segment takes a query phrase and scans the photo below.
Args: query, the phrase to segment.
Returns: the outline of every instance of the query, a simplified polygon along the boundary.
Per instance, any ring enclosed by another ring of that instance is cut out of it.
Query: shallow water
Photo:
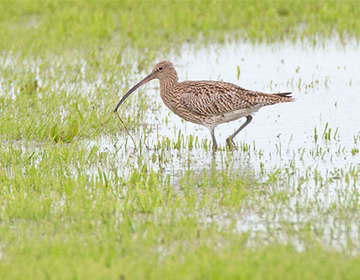
[[[251,124],[237,136],[235,140],[239,149],[229,152],[221,150],[213,154],[210,148],[206,149],[199,146],[190,150],[186,145],[178,150],[172,148],[166,151],[167,161],[150,160],[151,156],[160,154],[159,149],[154,148],[158,142],[168,138],[173,142],[177,142],[179,131],[186,141],[191,135],[198,138],[199,143],[211,138],[206,127],[185,122],[171,112],[160,100],[158,81],[147,84],[143,97],[150,103],[152,109],[147,112],[147,122],[140,130],[131,132],[138,143],[145,143],[147,148],[138,162],[139,150],[133,150],[131,141],[125,133],[119,134],[117,139],[104,137],[95,142],[110,151],[114,142],[127,144],[116,150],[118,154],[119,173],[126,177],[126,166],[137,167],[144,161],[155,170],[159,170],[171,176],[172,181],[176,187],[177,178],[189,170],[201,173],[204,169],[209,171],[215,162],[216,168],[220,170],[227,166],[235,172],[248,173],[266,186],[271,174],[280,173],[282,178],[276,189],[266,190],[270,193],[287,192],[297,193],[291,197],[285,210],[279,211],[276,204],[265,196],[258,198],[269,207],[265,212],[255,203],[244,206],[239,212],[238,217],[231,217],[230,220],[237,219],[236,230],[240,232],[251,231],[254,236],[262,232],[272,231],[281,240],[293,239],[295,237],[286,237],[281,227],[288,222],[298,229],[311,220],[315,232],[320,233],[314,237],[322,243],[338,249],[346,248],[348,237],[352,240],[355,253],[360,247],[358,220],[359,216],[355,211],[344,223],[325,213],[330,211],[333,204],[343,204],[345,208],[353,201],[358,199],[357,194],[360,190],[358,181],[360,172],[360,154],[355,150],[359,148],[360,136],[360,77],[360,49],[356,42],[350,42],[346,45],[337,45],[334,40],[321,45],[300,46],[292,44],[270,45],[263,44],[255,45],[243,42],[194,49],[190,46],[184,46],[181,54],[159,59],[168,59],[174,63],[180,80],[221,80],[237,84],[245,88],[265,92],[292,92],[297,102],[276,105],[263,108],[255,115]],[[218,143],[224,147],[226,138],[236,130],[244,120],[240,120],[218,126],[216,132]],[[210,215],[198,213],[204,216],[204,222],[216,222],[221,227],[226,226],[228,219],[227,215]],[[291,240],[300,250],[302,249],[301,240]],[[141,98],[136,92],[125,102],[131,102],[131,98]],[[124,120],[129,112],[124,112],[119,110]],[[330,138],[326,139],[326,133],[331,128]],[[240,69],[240,76],[238,80],[238,65]],[[138,80],[148,74],[143,73]]]
[[[322,45],[313,45],[285,43],[274,45],[240,42],[222,45],[214,45],[202,48],[185,45],[180,54],[171,54],[158,60],[168,59],[174,63],[180,80],[221,80],[237,84],[244,88],[266,92],[292,92],[296,102],[265,107],[255,114],[252,122],[234,140],[239,148],[229,152],[224,149],[225,139],[235,131],[245,120],[239,120],[218,126],[215,132],[221,149],[213,154],[208,130],[204,127],[183,121],[164,106],[160,97],[158,81],[152,81],[125,101],[135,104],[134,99],[144,98],[149,105],[144,124],[131,132],[136,142],[137,150],[124,130],[113,136],[102,134],[94,139],[79,140],[80,144],[90,148],[97,146],[99,155],[105,152],[104,160],[86,170],[90,175],[99,176],[99,171],[107,174],[110,180],[115,175],[126,180],[134,170],[139,170],[143,165],[170,178],[171,185],[177,190],[180,179],[188,170],[200,176],[209,173],[214,168],[248,176],[259,184],[259,195],[245,200],[235,215],[221,208],[214,214],[199,208],[198,215],[204,223],[217,223],[220,229],[234,223],[236,232],[250,232],[253,237],[263,234],[267,241],[272,236],[284,241],[290,239],[301,251],[302,245],[299,235],[287,235],[287,224],[293,233],[299,231],[309,223],[313,234],[321,243],[340,249],[347,247],[347,240],[352,240],[352,251],[360,252],[359,222],[360,216],[358,211],[349,211],[358,204],[360,188],[358,181],[360,177],[360,114],[359,106],[360,102],[360,48],[355,41],[339,46],[334,39]],[[61,86],[96,99],[96,87],[106,85],[107,78],[100,72],[96,82],[83,81],[67,84],[65,80]],[[332,215],[334,204],[345,209],[346,219],[340,220]],[[119,108],[120,115],[124,121],[133,112]],[[114,107],[109,109],[110,114],[124,93],[114,96]],[[141,75],[129,77],[133,81],[142,79],[151,69]],[[195,185],[194,190],[201,199],[202,191]],[[30,149],[28,144],[19,143],[23,150]],[[193,137],[193,148],[189,148],[189,137]],[[279,194],[284,194],[284,200],[275,198]],[[41,145],[35,143],[36,151],[41,150]],[[330,129],[331,133],[328,140],[325,133]],[[180,148],[174,148],[179,138]],[[120,123],[115,116],[113,122]],[[178,195],[184,195],[179,188]],[[239,78],[237,67],[241,70]],[[74,166],[74,175],[78,172]]]
[[[208,47],[204,49],[194,49],[190,46],[184,46],[180,56],[176,55],[165,58],[172,61],[177,69],[180,80],[222,80],[240,85],[245,88],[267,92],[293,92],[296,102],[276,105],[263,108],[255,115],[252,123],[236,137],[237,145],[247,144],[257,152],[251,153],[250,165],[257,169],[260,162],[265,163],[267,169],[275,165],[288,164],[291,160],[302,163],[306,166],[317,164],[320,169],[324,171],[334,168],[348,167],[359,162],[359,154],[352,155],[351,150],[357,146],[353,138],[359,138],[360,126],[360,80],[358,76],[360,69],[359,47],[354,42],[344,46],[331,41],[321,46],[299,47],[293,44],[269,45],[264,44],[256,45],[244,42]],[[142,138],[145,130],[147,146],[151,149],[159,140],[166,137],[175,142],[180,131],[185,138],[191,135],[199,138],[199,142],[211,138],[206,127],[185,122],[175,115],[163,104],[159,95],[158,81],[154,81],[148,84],[143,98],[153,103],[147,114],[147,125],[135,136],[136,142]],[[227,137],[240,126],[243,120],[240,120],[218,126],[215,132],[219,143],[223,146]],[[197,159],[199,165],[209,162],[210,150],[205,152],[201,149],[195,149],[188,153]],[[322,139],[326,127],[331,129],[330,140]],[[234,151],[231,156],[237,161],[241,153]],[[173,168],[181,164],[176,162],[177,152],[174,152]],[[131,102],[131,98],[140,98],[136,92],[125,102]],[[124,142],[127,135],[119,135],[119,142]],[[130,113],[119,111],[123,119]],[[111,146],[112,139],[108,144],[103,138],[102,145]],[[237,66],[240,66],[240,78],[237,79]],[[315,142],[314,134],[315,128],[319,136]],[[305,148],[307,152],[300,158],[301,151]],[[322,156],[313,154],[320,153],[324,151]],[[188,152],[188,148],[180,153]],[[260,150],[262,155],[258,156]]]

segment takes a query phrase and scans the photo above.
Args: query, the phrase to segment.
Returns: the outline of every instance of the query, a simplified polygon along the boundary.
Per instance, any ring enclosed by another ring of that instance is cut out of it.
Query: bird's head
[[[162,82],[171,81],[169,82],[177,81],[177,74],[175,69],[172,63],[168,61],[162,61],[158,63],[157,63],[150,74],[143,79],[127,92],[119,102],[114,111],[115,112],[117,111],[120,106],[131,93],[141,86],[150,81],[154,79],[158,79]]]
[[[157,63],[153,69],[150,75],[151,75],[153,79],[158,79],[161,81],[168,79],[173,79],[175,76],[177,80],[177,75],[175,69],[173,65],[170,61],[162,61],[158,63]]]

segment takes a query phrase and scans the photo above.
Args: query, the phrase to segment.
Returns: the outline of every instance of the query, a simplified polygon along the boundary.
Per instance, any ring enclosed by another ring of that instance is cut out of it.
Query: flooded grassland
[[[3,46],[0,59],[0,276],[6,279],[33,278],[190,279],[264,278],[317,279],[357,279],[360,272],[360,228],[360,153],[360,45],[354,37],[343,37],[340,29],[350,28],[356,35],[357,26],[342,19],[332,38],[303,39],[300,30],[309,29],[308,38],[315,32],[316,23],[301,27],[297,37],[280,38],[271,43],[265,41],[273,36],[265,32],[263,42],[254,42],[251,38],[235,40],[227,35],[222,43],[221,34],[214,41],[206,40],[206,23],[211,24],[211,9],[207,18],[199,15],[199,22],[204,30],[204,43],[184,42],[185,33],[176,37],[184,40],[172,51],[158,51],[158,40],[144,52],[143,45],[149,40],[145,35],[136,41],[139,26],[134,23],[126,42],[118,46],[111,41],[99,48],[95,39],[84,52],[83,47],[68,49],[76,40],[71,35],[62,52],[49,45],[54,38],[39,34],[40,38],[31,43],[26,36],[12,51]],[[216,133],[220,149],[214,153],[211,148],[211,138],[206,128],[183,121],[166,108],[160,97],[158,81],[153,81],[132,94],[120,108],[119,113],[135,141],[135,146],[113,112],[118,101],[128,89],[148,74],[155,62],[163,59],[172,60],[180,80],[223,80],[246,88],[270,93],[291,91],[297,101],[263,108],[255,114],[252,123],[235,138],[236,148],[230,151],[225,148],[225,139],[237,129],[244,119],[217,126]],[[113,22],[104,18],[101,9],[92,15],[108,29],[87,28],[83,34],[96,37],[111,30]],[[277,1],[273,7],[283,24],[287,24],[294,4],[280,5]],[[18,21],[19,33],[31,23],[45,32],[42,17],[34,15],[24,23]],[[70,33],[81,30],[85,18],[75,17]],[[277,21],[271,21],[268,8],[264,16],[277,35]],[[243,29],[230,20],[223,20],[224,27]],[[164,40],[167,31],[165,26],[157,35]],[[335,2],[328,1],[327,12],[332,11]],[[167,7],[163,7],[165,18],[171,18]],[[323,6],[313,19],[322,18]],[[156,26],[158,21],[154,19],[145,29]],[[248,29],[256,29],[260,23],[253,22]],[[184,29],[191,30],[191,22],[185,22]],[[311,2],[304,2],[304,10],[310,9]],[[243,9],[249,13],[252,8],[245,3]],[[21,50],[21,43],[28,44],[29,48]],[[60,19],[58,10],[53,17]],[[119,31],[114,36],[125,36]]]
[[[176,256],[183,258],[185,270],[189,259],[208,250],[215,254],[220,254],[225,266],[228,251],[242,259],[244,252],[277,254],[277,247],[285,255],[305,254],[309,250],[322,255],[324,250],[347,256],[357,256],[360,248],[359,225],[359,163],[360,115],[357,109],[360,99],[358,44],[337,45],[335,40],[318,46],[249,44],[244,42],[213,46],[203,49],[184,46],[180,56],[171,53],[168,58],[174,62],[181,80],[213,79],[229,81],[247,88],[267,92],[292,91],[297,102],[264,108],[255,114],[254,121],[235,139],[237,147],[231,151],[225,149],[225,138],[241,124],[242,120],[218,126],[217,133],[222,148],[213,154],[207,129],[181,120],[167,109],[160,100],[158,83],[154,81],[134,94],[121,108],[120,113],[136,142],[136,149],[112,111],[122,93],[118,88],[120,83],[126,83],[128,88],[148,72],[128,73],[118,80],[106,71],[89,72],[89,62],[80,58],[67,62],[66,58],[60,57],[65,63],[47,62],[46,71],[42,71],[42,61],[24,61],[24,71],[34,73],[22,87],[15,87],[16,81],[2,84],[2,111],[9,119],[3,119],[2,132],[17,140],[3,140],[1,149],[2,187],[2,205],[1,209],[3,240],[13,240],[22,244],[22,254],[36,255],[44,250],[55,260],[45,266],[60,266],[64,258],[57,255],[57,251],[67,254],[68,243],[78,246],[74,256],[96,263],[96,255],[100,254],[112,265],[123,262],[123,255],[131,259],[144,252],[165,263]],[[10,55],[2,59],[4,68],[9,73],[17,72],[18,57]],[[2,261],[19,253],[3,245]],[[9,123],[23,121],[24,126],[11,128]],[[62,67],[73,70],[62,76],[58,73]],[[89,246],[97,248],[94,256],[88,256]],[[25,102],[32,104],[25,111],[21,108]],[[66,105],[58,107],[58,98]],[[28,135],[27,140],[20,136]]]

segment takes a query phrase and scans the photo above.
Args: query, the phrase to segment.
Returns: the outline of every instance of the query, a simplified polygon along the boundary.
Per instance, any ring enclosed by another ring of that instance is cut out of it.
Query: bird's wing
[[[249,91],[232,84],[226,83],[217,83],[217,84],[202,82],[205,84],[198,83],[197,87],[191,87],[187,86],[185,91],[181,94],[180,100],[181,104],[187,109],[197,114],[204,115],[218,115],[238,110],[251,108],[257,105],[261,105],[264,100],[257,92]],[[266,94],[259,94],[266,96]]]
[[[188,110],[201,115],[218,115],[244,109],[250,109],[256,107],[260,107],[284,102],[295,101],[290,95],[290,93],[270,94],[255,91],[247,90],[231,83],[207,81],[199,81],[197,82],[183,82],[182,85],[180,100],[181,104]]]
[[[195,113],[202,115],[217,115],[241,109],[250,108],[252,104],[250,104],[244,100],[234,97],[234,94],[228,93],[208,95],[194,95],[191,93],[183,93],[180,99],[182,104],[189,110]]]

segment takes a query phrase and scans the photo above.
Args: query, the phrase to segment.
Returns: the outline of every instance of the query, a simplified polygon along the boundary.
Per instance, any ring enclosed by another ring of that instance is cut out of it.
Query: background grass
[[[64,48],[70,49],[98,47],[110,44],[116,44],[119,50],[129,47],[136,48],[139,52],[146,51],[149,59],[149,53],[168,50],[189,41],[223,41],[227,39],[243,38],[256,41],[262,40],[271,41],[284,39],[311,38],[317,36],[328,38],[337,33],[340,37],[349,36],[354,36],[358,38],[360,31],[360,1],[270,1],[175,1],[170,2],[166,1],[83,1],[73,2],[65,1],[25,1],[21,3],[5,1],[0,2],[0,27],[0,49],[19,51],[23,53],[35,53],[40,56],[52,51],[63,52]]]

